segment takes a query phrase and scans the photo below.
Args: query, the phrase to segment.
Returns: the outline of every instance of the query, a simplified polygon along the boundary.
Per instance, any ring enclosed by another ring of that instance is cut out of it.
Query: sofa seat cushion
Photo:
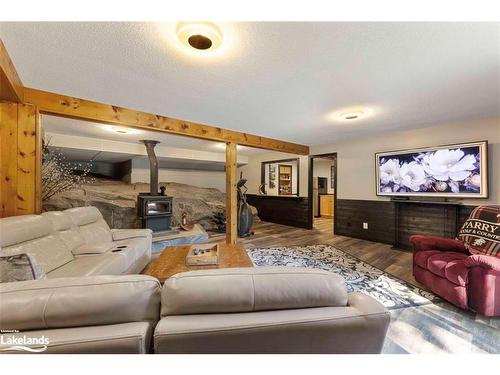
[[[424,269],[428,269],[427,262],[429,258],[429,257],[437,254],[441,253],[441,251],[435,250],[428,250],[424,251],[419,251],[415,253],[414,258],[414,262],[419,266]]]
[[[73,255],[94,254],[101,254],[105,253],[109,251],[115,247],[115,244],[112,242],[101,242],[99,243],[86,243],[72,250]]]
[[[146,255],[150,256],[151,250],[151,242],[150,238],[140,237],[119,241],[114,241],[113,244],[114,244],[113,249],[120,250],[114,253],[119,256],[123,257],[126,264],[126,269],[134,268],[132,267],[138,260]]]
[[[29,337],[44,337],[48,338],[49,342],[47,349],[44,353],[73,354],[140,354],[149,352],[152,333],[154,325],[150,322],[131,322],[127,323],[84,327],[79,327],[52,329],[29,331]],[[1,335],[7,337],[21,337],[27,334],[25,331],[13,334],[7,334]]]
[[[434,274],[441,277],[446,278],[446,274],[445,272],[447,267],[451,262],[458,261],[462,261],[466,259],[467,255],[459,253],[453,252],[440,252],[439,254],[435,254],[429,257],[427,261],[427,269]]]
[[[108,254],[96,255],[87,255],[77,256],[74,261],[68,263],[58,268],[47,274],[47,278],[73,277],[82,276],[105,275],[119,275],[123,273],[127,270],[127,263],[125,258],[114,253],[106,253]]]
[[[460,286],[466,286],[468,283],[469,268],[468,268],[463,260],[459,259],[460,260],[454,260],[449,262],[445,269],[445,275],[448,280],[453,283]]]

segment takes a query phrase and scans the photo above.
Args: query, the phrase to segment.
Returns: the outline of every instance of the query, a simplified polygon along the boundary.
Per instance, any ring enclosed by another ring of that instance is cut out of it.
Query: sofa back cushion
[[[42,214],[52,225],[54,233],[58,234],[61,239],[72,252],[73,252],[78,248],[85,244],[85,240],[81,234],[71,218],[67,213],[59,211],[50,211]]]
[[[314,269],[290,267],[251,267],[249,268],[230,268],[195,271],[180,273],[171,277],[165,282],[162,292],[162,316],[191,314],[214,313],[229,313],[331,306],[347,306],[347,292],[344,280],[338,275],[328,272]]]
[[[38,215],[24,215],[20,216],[13,216],[0,219],[0,247],[2,248],[21,243],[27,241],[43,237],[51,233],[51,226],[45,219]]]
[[[160,306],[160,285],[157,279],[144,275],[70,277],[0,284],[0,317],[0,329],[5,330],[9,329],[28,330],[115,324],[131,322],[146,321],[156,322],[159,318]]]
[[[112,242],[112,235],[109,227],[103,218],[99,210],[95,207],[78,207],[70,209],[64,211],[71,219],[82,237],[87,244],[96,243],[108,243]]]
[[[465,246],[471,254],[479,254],[500,257],[500,206],[479,206],[473,210],[471,214],[462,227],[457,237],[465,243]]]
[[[33,256],[45,274],[53,270],[75,259],[71,251],[59,237],[53,233],[52,227],[49,221],[41,215],[24,215],[5,218],[0,219],[0,242],[2,247],[1,252],[2,255],[14,255],[26,253]]]

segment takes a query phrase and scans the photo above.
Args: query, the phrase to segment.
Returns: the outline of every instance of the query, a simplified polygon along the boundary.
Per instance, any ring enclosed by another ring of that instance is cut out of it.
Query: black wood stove
[[[170,231],[173,208],[172,203],[172,197],[166,195],[164,186],[160,188],[161,192],[158,192],[158,162],[153,148],[160,142],[151,140],[142,140],[146,147],[147,152],[150,164],[150,193],[139,193],[137,204],[137,214],[141,224],[142,228],[149,228],[157,235],[161,232],[165,232]]]

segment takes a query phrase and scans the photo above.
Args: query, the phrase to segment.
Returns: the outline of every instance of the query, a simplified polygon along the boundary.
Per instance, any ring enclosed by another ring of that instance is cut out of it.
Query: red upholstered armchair
[[[427,287],[433,292],[460,308],[473,310],[485,316],[500,316],[500,258],[486,255],[471,255],[460,240],[448,239],[433,236],[413,235],[410,240],[414,247],[413,262],[413,274],[416,280]]]

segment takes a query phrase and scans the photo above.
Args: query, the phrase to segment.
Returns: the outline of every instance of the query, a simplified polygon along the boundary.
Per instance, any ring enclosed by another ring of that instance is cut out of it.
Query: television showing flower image
[[[376,169],[377,195],[386,196],[436,196],[462,198],[488,198],[487,161],[487,141],[469,143],[399,151],[376,153]]]

